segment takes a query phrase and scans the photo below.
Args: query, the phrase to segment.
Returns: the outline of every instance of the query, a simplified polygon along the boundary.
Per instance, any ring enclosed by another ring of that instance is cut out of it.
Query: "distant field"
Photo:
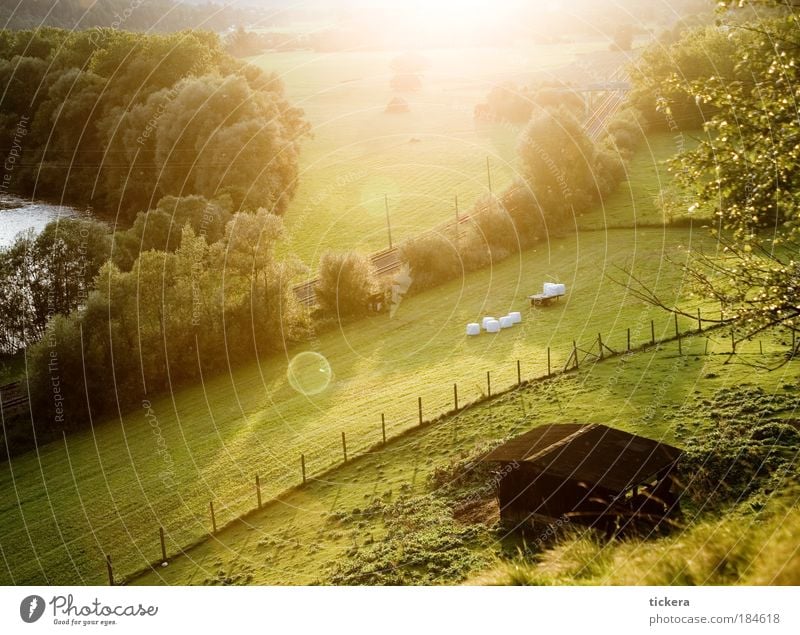
[[[479,196],[488,192],[486,157],[490,159],[493,189],[497,192],[509,183],[517,171],[516,150],[518,127],[492,124],[475,124],[473,107],[484,100],[492,85],[509,79],[523,85],[537,79],[559,79],[561,69],[584,55],[608,50],[605,39],[570,44],[533,46],[517,49],[468,48],[423,51],[430,62],[420,92],[403,94],[411,109],[407,114],[388,114],[383,111],[394,94],[390,87],[390,62],[399,52],[316,53],[308,51],[263,54],[250,61],[283,77],[290,100],[304,109],[316,136],[302,144],[300,188],[285,218],[291,237],[288,247],[313,269],[323,251],[355,248],[368,252],[388,246],[383,195],[389,196],[393,240],[397,242],[454,216],[454,197],[458,195],[462,209],[468,209]]]
[[[316,473],[341,460],[340,432],[347,432],[349,453],[356,453],[380,439],[380,412],[385,412],[390,436],[415,424],[417,417],[417,397],[421,395],[426,419],[452,408],[452,384],[457,381],[462,404],[486,391],[486,371],[492,371],[492,385],[499,389],[516,381],[515,359],[520,359],[525,378],[545,373],[547,347],[552,346],[554,367],[563,366],[574,338],[584,348],[592,347],[599,331],[615,349],[625,345],[625,328],[632,327],[634,343],[649,339],[649,319],[656,318],[656,336],[672,332],[672,320],[639,302],[602,275],[614,264],[629,265],[671,302],[682,292],[679,272],[663,263],[667,254],[677,259],[706,240],[683,229],[649,229],[615,230],[565,236],[445,286],[405,299],[394,317],[379,315],[327,333],[308,345],[208,381],[153,402],[150,411],[141,410],[54,443],[0,465],[0,523],[2,527],[0,583],[103,583],[103,553],[111,553],[120,574],[135,571],[158,556],[158,524],[164,524],[171,553],[209,531],[208,504],[213,498],[220,525],[254,505],[254,474],[260,473],[265,500],[299,481],[299,455],[305,452],[309,473]],[[287,360],[303,349],[313,349],[329,359],[335,377],[332,386],[320,395],[306,397],[291,391],[286,378]],[[486,314],[501,315],[510,310],[522,310],[525,322],[509,332],[467,340],[463,325]],[[564,281],[570,290],[565,302],[546,310],[530,310],[525,299],[547,279]],[[160,434],[174,465],[173,484],[164,484],[160,475],[170,468],[157,453]]]

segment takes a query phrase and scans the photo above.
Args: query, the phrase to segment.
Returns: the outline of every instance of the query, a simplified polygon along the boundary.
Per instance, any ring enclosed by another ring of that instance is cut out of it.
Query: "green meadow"
[[[454,382],[462,405],[486,395],[488,371],[495,391],[516,383],[518,359],[524,379],[545,374],[549,347],[554,371],[564,366],[575,341],[581,350],[595,350],[598,332],[612,349],[624,348],[629,327],[634,345],[650,340],[651,319],[658,339],[674,332],[673,318],[642,303],[608,277],[620,278],[620,267],[629,268],[671,302],[694,308],[679,270],[664,263],[666,256],[679,262],[693,249],[715,247],[704,230],[663,226],[653,200],[664,175],[659,163],[676,151],[673,139],[659,135],[649,140],[630,164],[629,181],[595,213],[576,220],[576,231],[548,237],[536,247],[436,289],[404,297],[392,316],[381,315],[328,329],[309,342],[152,401],[140,408],[0,465],[0,524],[8,529],[0,539],[0,583],[104,583],[106,553],[111,555],[118,578],[140,571],[159,556],[159,529],[163,526],[168,554],[173,554],[206,537],[211,527],[209,504],[213,502],[219,528],[255,507],[255,476],[259,476],[263,501],[299,484],[301,453],[310,478],[342,462],[342,431],[351,459],[381,441],[380,414],[385,416],[387,436],[393,437],[417,425],[419,397],[426,421],[452,409]],[[301,188],[286,217],[290,248],[313,266],[324,249],[380,249],[387,240],[383,196],[388,193],[394,241],[438,224],[453,214],[452,198],[457,192],[465,207],[487,190],[485,161],[488,154],[496,191],[513,178],[516,130],[502,126],[475,127],[471,109],[485,94],[501,52],[474,54],[475,75],[465,79],[454,74],[465,52],[444,51],[433,55],[420,92],[409,97],[411,112],[397,117],[382,113],[389,94],[389,54],[339,54],[329,57],[305,53],[268,54],[257,60],[283,75],[292,98],[305,108],[316,135],[303,144]],[[331,366],[330,386],[318,394],[297,393],[286,378],[290,360],[307,349],[323,355]],[[465,323],[521,310],[523,323],[495,336],[465,337]],[[566,282],[569,294],[561,303],[545,309],[530,309],[527,296],[540,290],[544,280]],[[573,62],[576,50],[542,47],[537,73]],[[522,79],[533,58],[516,58],[517,80]],[[621,402],[609,400],[609,412],[623,412]],[[688,319],[680,324],[682,331],[695,325]],[[198,581],[193,571],[183,580]]]
[[[797,527],[797,514],[787,509],[785,500],[768,501],[761,516],[748,507],[725,519],[686,511],[685,527],[667,538],[606,543],[574,526],[561,529],[560,544],[521,562],[525,542],[492,526],[498,516],[495,509],[483,510],[484,516],[443,520],[435,501],[452,495],[438,491],[431,476],[478,453],[480,449],[538,425],[555,422],[600,422],[679,446],[715,423],[708,408],[697,405],[713,403],[720,393],[743,388],[762,392],[762,400],[788,403],[789,417],[798,407],[793,390],[800,370],[795,362],[777,371],[754,370],[754,364],[778,364],[787,346],[776,339],[750,343],[731,358],[728,339],[719,331],[684,339],[679,353],[676,340],[630,355],[586,363],[578,372],[518,389],[409,433],[268,504],[176,558],[165,567],[158,566],[131,581],[136,584],[330,584],[350,566],[369,577],[345,579],[351,583],[597,584],[690,584],[771,583],[796,579],[797,567],[790,527]],[[411,524],[403,546],[392,539],[391,531],[400,523]],[[399,518],[381,513],[388,505],[419,510]]]
[[[447,285],[404,299],[392,318],[384,314],[330,330],[312,342],[166,396],[140,409],[3,463],[0,473],[0,522],[9,529],[2,537],[4,583],[95,583],[104,581],[104,554],[111,554],[120,575],[142,568],[158,554],[158,527],[163,525],[171,554],[210,530],[209,502],[213,500],[219,526],[254,506],[254,477],[259,474],[265,501],[300,481],[300,454],[304,453],[309,474],[319,473],[342,460],[341,432],[345,432],[351,456],[380,441],[380,415],[384,412],[390,437],[416,424],[418,399],[422,397],[424,418],[430,419],[452,408],[453,383],[458,383],[461,405],[485,394],[487,370],[495,390],[515,383],[517,358],[525,378],[545,374],[549,346],[554,369],[565,364],[575,339],[583,350],[594,349],[598,332],[613,349],[626,346],[626,329],[631,328],[634,344],[649,340],[651,317],[659,338],[674,332],[671,318],[634,299],[627,290],[603,276],[617,265],[627,267],[675,302],[683,287],[679,271],[664,264],[666,255],[678,260],[704,240],[684,229],[649,229],[588,232],[553,239],[493,267],[466,276]],[[290,358],[303,350],[313,350],[328,358],[334,377],[328,389],[317,395],[300,395],[289,386],[286,373]],[[486,315],[501,315],[513,309],[523,312],[523,323],[493,336],[466,337],[465,324]],[[545,309],[530,309],[526,298],[546,280],[565,281],[569,294],[561,303]]]

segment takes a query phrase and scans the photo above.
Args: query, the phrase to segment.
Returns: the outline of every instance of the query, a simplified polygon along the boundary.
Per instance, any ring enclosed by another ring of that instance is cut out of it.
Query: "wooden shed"
[[[609,534],[643,526],[652,528],[679,511],[677,486],[673,472],[682,453],[678,448],[601,424],[564,423],[540,426],[499,446],[481,460],[498,465],[496,482],[501,519],[515,526],[528,527],[541,523],[574,522],[596,527]]]

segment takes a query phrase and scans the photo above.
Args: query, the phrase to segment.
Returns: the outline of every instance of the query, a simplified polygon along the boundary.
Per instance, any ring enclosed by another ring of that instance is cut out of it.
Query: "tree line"
[[[187,31],[166,35],[146,35],[108,28],[72,32],[44,27],[33,31],[0,31],[0,84],[6,87],[0,98],[1,147],[11,147],[11,131],[23,120],[28,130],[9,190],[24,195],[91,207],[99,216],[112,216],[124,226],[130,223],[138,211],[148,209],[166,195],[196,194],[212,198],[226,193],[238,209],[264,207],[281,215],[296,188],[298,141],[310,130],[300,110],[288,104],[279,78],[227,55],[218,36],[209,32]]]

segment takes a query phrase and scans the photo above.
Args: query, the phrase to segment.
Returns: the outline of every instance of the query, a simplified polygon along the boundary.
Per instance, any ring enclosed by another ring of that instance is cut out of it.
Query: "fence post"
[[[344,462],[346,463],[348,459],[347,454],[347,450],[345,433],[343,430],[341,433]]]
[[[115,586],[114,580],[112,564],[111,555],[106,554],[106,563],[108,579],[109,586]]]
[[[708,348],[709,338],[707,337],[706,336],[705,341],[704,355],[707,355],[708,353]]]
[[[418,397],[418,411],[419,425],[422,425],[423,421],[422,402],[422,398],[420,397],[422,396]]]
[[[486,375],[487,377],[487,387],[488,397],[491,397],[491,386],[490,371],[487,371]]]
[[[211,502],[210,500],[210,513],[212,524],[212,529],[213,529],[212,533],[215,534],[217,533],[217,528],[214,509],[213,503],[213,499]]]
[[[518,379],[517,386],[521,385],[521,367],[520,360],[517,360],[517,375]]]
[[[678,348],[679,356],[682,356],[682,339],[680,335],[679,334],[677,338],[678,344]]]
[[[732,353],[736,354],[736,348],[735,335],[732,329],[731,333],[731,337]]]
[[[703,329],[702,325],[701,314],[701,310],[699,306],[697,309],[698,329],[699,332],[702,332]]]
[[[257,506],[259,510],[262,506],[261,492],[260,485],[259,475],[257,473],[255,476],[255,482],[257,498]]]
[[[600,333],[598,333],[599,358],[600,360],[604,360],[604,355],[602,338]]]
[[[304,454],[301,454],[301,463],[302,481],[304,485],[306,482],[306,467]]]
[[[551,350],[549,346],[548,345],[547,352],[547,377],[549,378],[551,375]]]
[[[762,342],[763,341],[759,340],[759,347],[760,355],[763,355],[763,347]]]
[[[161,548],[162,562],[167,562],[167,556],[165,542],[165,537],[164,528],[160,526],[159,530],[160,544]]]
[[[576,369],[580,368],[579,367],[578,355],[576,342],[574,339],[573,341],[573,348],[574,364],[574,368]]]
[[[630,328],[627,328],[627,346],[626,350],[629,354],[631,350],[631,333]]]
[[[654,320],[651,320],[651,345],[655,345],[655,335],[654,324]]]
[[[386,435],[385,418],[385,414],[381,412],[381,419],[382,437],[383,445],[387,444],[386,443]]]
[[[458,411],[459,407],[458,402],[458,398],[457,383],[453,383],[454,401],[454,408],[456,412]]]
[[[677,311],[675,314],[674,312],[674,317],[675,331],[676,337],[679,337],[679,333],[678,318]]]

